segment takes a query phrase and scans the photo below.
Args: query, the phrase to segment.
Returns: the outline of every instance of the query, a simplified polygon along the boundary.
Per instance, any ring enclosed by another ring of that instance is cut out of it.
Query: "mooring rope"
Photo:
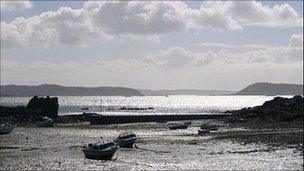
[[[158,153],[170,153],[170,151],[161,151],[144,148],[141,148],[136,145],[137,144],[134,144],[135,148],[142,150],[150,151]]]

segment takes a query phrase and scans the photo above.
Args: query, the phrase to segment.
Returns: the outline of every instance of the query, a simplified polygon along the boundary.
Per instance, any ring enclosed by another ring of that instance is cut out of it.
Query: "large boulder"
[[[58,99],[59,98],[55,97],[50,98],[48,95],[46,98],[34,96],[28,103],[26,107],[27,110],[34,110],[39,111],[40,114],[44,116],[47,116],[53,118],[53,119],[58,117],[58,107],[59,109]]]

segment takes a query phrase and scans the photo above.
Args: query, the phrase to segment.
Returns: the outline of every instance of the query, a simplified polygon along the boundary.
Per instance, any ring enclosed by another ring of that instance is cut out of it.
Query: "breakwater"
[[[229,112],[224,114],[197,114],[177,115],[96,115],[92,114],[92,115],[87,116],[87,121],[89,121],[91,125],[102,124],[118,124],[127,123],[148,122],[157,122],[178,121],[186,120],[207,119],[216,119],[230,116]]]

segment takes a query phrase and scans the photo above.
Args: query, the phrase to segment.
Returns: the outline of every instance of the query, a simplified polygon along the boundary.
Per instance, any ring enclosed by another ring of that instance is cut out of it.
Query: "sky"
[[[303,1],[153,1],[36,1],[1,1],[1,85],[12,84],[24,85],[57,84],[71,86],[117,86],[147,89],[181,89],[238,90],[256,82],[288,83],[303,84]]]

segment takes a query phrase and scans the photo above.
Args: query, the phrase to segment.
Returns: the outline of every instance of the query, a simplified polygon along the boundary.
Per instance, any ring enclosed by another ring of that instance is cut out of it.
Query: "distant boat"
[[[191,125],[192,122],[190,121],[185,121],[184,124],[187,125]]]
[[[218,125],[212,124],[204,124],[200,125],[200,128],[203,129],[209,129],[211,131],[217,131],[218,129]]]
[[[54,125],[54,120],[48,117],[43,117],[41,121],[37,123],[37,127],[53,127]]]
[[[5,124],[1,124],[0,127],[0,134],[8,134],[15,128],[15,124],[7,123]]]
[[[172,130],[183,129],[187,129],[189,125],[184,123],[180,123],[182,124],[169,125],[169,129]]]
[[[116,144],[120,147],[127,148],[132,148],[133,145],[137,139],[136,135],[134,133],[130,133],[124,132],[122,133],[114,140]]]
[[[89,108],[88,107],[85,107],[81,108],[81,110],[89,110]]]
[[[198,132],[198,134],[206,134],[210,133],[210,129],[199,129]]]
[[[89,143],[89,144],[84,146],[82,150],[84,152],[85,158],[92,159],[107,160],[111,160],[116,151],[117,151],[118,147],[112,140],[111,142],[103,143],[100,142],[96,143]]]

